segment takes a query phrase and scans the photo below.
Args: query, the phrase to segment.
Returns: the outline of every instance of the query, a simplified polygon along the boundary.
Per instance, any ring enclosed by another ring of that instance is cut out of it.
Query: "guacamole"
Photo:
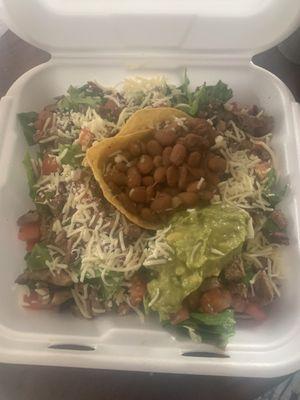
[[[166,235],[166,242],[175,250],[171,260],[162,265],[153,267],[155,278],[148,283],[148,290],[151,299],[157,298],[150,307],[154,310],[159,312],[161,319],[166,319],[170,314],[179,310],[185,297],[197,289],[205,278],[219,275],[223,267],[231,261],[235,255],[240,253],[248,232],[249,215],[239,208],[221,205],[212,205],[205,208],[181,212],[175,215],[170,222],[171,228]]]

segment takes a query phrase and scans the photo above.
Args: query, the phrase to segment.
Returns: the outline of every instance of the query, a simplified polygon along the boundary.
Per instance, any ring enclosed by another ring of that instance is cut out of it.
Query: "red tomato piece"
[[[52,156],[46,154],[44,157],[42,164],[42,175],[50,175],[50,174],[58,171],[59,167],[59,166],[55,158]]]
[[[231,305],[232,299],[230,294],[228,290],[219,288],[214,288],[203,293],[203,295],[201,296],[199,304],[200,304],[200,310],[203,312],[212,314],[214,313],[218,313],[230,307]]]
[[[170,322],[174,325],[178,324],[188,319],[189,317],[189,312],[187,308],[186,307],[182,307],[177,313],[171,315],[170,320]]]
[[[267,319],[267,316],[263,309],[261,307],[254,303],[248,303],[244,311],[244,312],[250,316],[254,319],[258,321],[263,321]]]
[[[94,134],[88,129],[87,128],[83,128],[80,132],[78,141],[83,150],[84,149],[85,149],[91,145],[94,138]]]
[[[19,229],[18,238],[18,239],[22,241],[27,241],[25,242],[31,241],[29,242],[35,241],[35,242],[39,241],[41,235],[40,228],[40,223],[30,223],[22,225]]]

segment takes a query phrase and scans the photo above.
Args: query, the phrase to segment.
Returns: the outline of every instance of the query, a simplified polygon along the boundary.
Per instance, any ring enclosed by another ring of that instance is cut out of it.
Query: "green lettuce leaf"
[[[282,200],[286,193],[287,189],[287,185],[282,183],[278,177],[277,178],[276,172],[274,168],[272,168],[268,173],[265,181],[263,193],[264,198],[268,201],[271,206],[274,207]]]
[[[25,167],[29,189],[29,194],[32,199],[34,199],[36,194],[36,190],[34,186],[37,180],[34,170],[32,166],[31,157],[29,153],[27,152],[25,155],[23,162],[24,167]]]
[[[115,293],[119,290],[124,278],[123,274],[118,272],[110,271],[105,276],[105,281],[104,283],[101,279],[101,293],[105,301],[112,299]]]
[[[252,266],[253,265],[246,265],[245,268],[245,275],[242,279],[242,282],[249,287],[250,286],[250,282],[254,276],[256,272],[255,271]]]
[[[107,271],[104,277],[104,281],[102,278],[101,269],[95,270],[96,277],[92,276],[87,273],[86,276],[85,281],[89,282],[94,287],[98,289],[101,296],[105,301],[111,300],[118,290],[119,290],[124,279],[124,275],[121,273],[113,271]]]
[[[216,314],[196,313],[192,313],[189,319],[182,322],[177,325],[171,325],[170,321],[162,320],[162,325],[167,328],[183,334],[188,334],[191,339],[196,342],[201,342],[213,344],[221,348],[225,348],[229,340],[235,333],[235,327],[236,323],[233,310],[229,309]]]
[[[193,329],[193,333],[199,336],[203,342],[212,343],[218,346],[223,347],[227,345],[229,338],[235,334],[235,328],[236,322],[234,316],[234,312],[231,310],[226,310],[222,312],[217,314],[196,313],[192,313],[189,320],[182,322],[181,325],[184,329],[186,327]]]
[[[192,313],[191,316],[192,319],[207,326],[216,327],[222,331],[223,332],[227,331],[232,333],[234,329],[235,325],[234,314],[232,310],[226,310],[217,314],[197,313]]]
[[[190,102],[192,94],[190,90],[189,89],[190,81],[187,74],[187,70],[185,69],[184,73],[184,77],[183,82],[178,88],[181,92],[182,94],[186,99],[188,103]]]
[[[97,105],[102,103],[103,101],[102,97],[93,95],[86,91],[86,85],[76,88],[71,85],[67,91],[68,95],[64,96],[58,101],[57,105],[60,110],[69,110],[78,111],[80,106],[89,106],[93,108]]]
[[[64,164],[68,164],[72,166],[73,168],[77,168],[81,166],[82,164],[83,157],[82,152],[82,150],[79,144],[73,144],[69,145],[59,145],[59,150],[61,155],[67,148],[67,151],[63,158],[61,159],[61,163]]]
[[[36,131],[35,126],[34,128],[34,123],[37,119],[38,115],[36,112],[28,112],[26,113],[20,113],[17,115],[23,131],[23,133],[25,137],[28,144],[29,145],[34,145],[35,143],[33,137],[33,136]]]
[[[209,105],[210,106],[215,109],[218,108],[232,98],[233,94],[232,90],[226,84],[219,80],[216,85],[212,85],[208,86],[205,84],[198,88],[193,92],[189,90],[189,86],[190,82],[185,71],[183,84],[177,88],[182,92],[183,99],[180,101],[187,104],[180,104],[179,108],[188,113],[192,116],[197,116],[200,111],[206,111]]]
[[[39,269],[43,269],[47,267],[46,265],[46,261],[50,261],[51,257],[48,249],[44,244],[38,243],[33,248],[31,252],[26,254],[25,258],[27,265],[28,269],[32,270]]]

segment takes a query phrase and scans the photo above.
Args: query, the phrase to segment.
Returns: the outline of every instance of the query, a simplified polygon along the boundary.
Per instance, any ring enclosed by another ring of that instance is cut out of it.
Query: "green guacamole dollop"
[[[236,207],[220,205],[212,205],[207,207],[178,213],[170,221],[171,228],[166,235],[166,241],[172,248],[174,252],[170,261],[158,266],[152,267],[154,271],[154,277],[148,284],[148,292],[151,299],[158,297],[150,308],[159,312],[161,319],[166,319],[171,314],[179,310],[185,297],[200,287],[205,278],[219,275],[223,267],[232,261],[233,257],[241,253],[242,247],[248,233],[249,215],[244,211]]]

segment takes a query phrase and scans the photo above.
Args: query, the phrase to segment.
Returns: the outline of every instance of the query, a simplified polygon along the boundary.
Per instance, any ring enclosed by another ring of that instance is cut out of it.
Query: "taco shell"
[[[156,223],[152,223],[144,220],[139,216],[128,211],[117,198],[105,180],[105,172],[109,159],[115,154],[124,149],[127,149],[129,144],[136,141],[151,138],[153,134],[153,130],[159,122],[168,121],[172,120],[174,117],[191,119],[191,117],[178,109],[163,107],[165,108],[158,108],[141,110],[135,113],[127,122],[119,133],[115,136],[111,138],[105,139],[88,149],[86,155],[86,161],[91,168],[95,178],[99,184],[105,198],[119,211],[135,224],[143,228],[154,230],[158,229],[160,225]]]
[[[154,129],[157,124],[163,121],[169,120],[174,117],[181,118],[185,118],[190,119],[191,117],[184,112],[178,109],[169,107],[160,107],[158,108],[148,108],[140,110],[136,112],[128,119],[119,132],[116,136],[122,136],[130,134],[141,130],[150,129]]]

